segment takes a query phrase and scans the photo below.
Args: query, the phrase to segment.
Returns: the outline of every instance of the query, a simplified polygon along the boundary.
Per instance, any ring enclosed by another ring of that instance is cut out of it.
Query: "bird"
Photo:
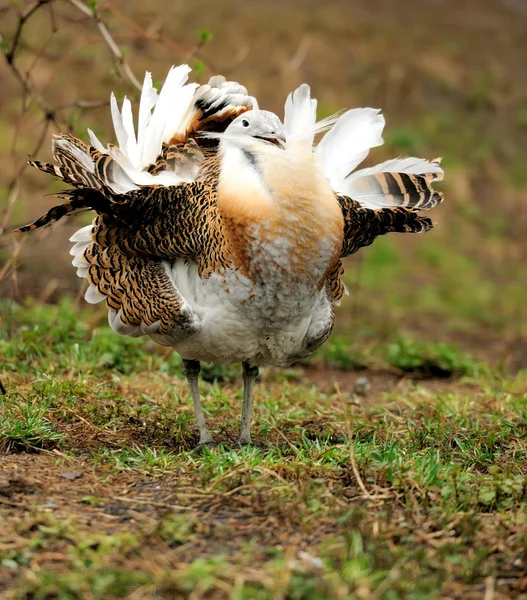
[[[89,281],[85,297],[88,303],[106,302],[110,329],[125,337],[147,336],[181,355],[199,432],[198,450],[216,445],[204,416],[198,382],[201,361],[243,365],[243,394],[238,444],[251,445],[251,416],[254,385],[262,366],[288,366],[310,355],[327,340],[334,326],[336,308],[348,291],[343,282],[343,259],[388,232],[423,233],[434,227],[431,219],[419,213],[436,207],[444,196],[431,185],[444,177],[439,159],[396,158],[368,168],[356,169],[373,147],[381,146],[385,121],[380,109],[358,107],[317,122],[317,101],[304,83],[286,97],[283,122],[275,113],[262,109],[243,85],[216,75],[205,84],[189,83],[190,67],[183,65],[171,68],[160,91],[153,86],[151,74],[146,72],[140,98],[136,133],[131,101],[125,97],[121,109],[112,93],[111,114],[118,144],[103,144],[90,129],[87,143],[69,134],[54,135],[51,145],[55,164],[29,159],[32,166],[65,182],[70,187],[56,195],[65,202],[50,209],[45,216],[15,231],[24,232],[47,226],[67,215],[88,210],[96,212],[92,223],[73,234],[71,252],[78,276]]]

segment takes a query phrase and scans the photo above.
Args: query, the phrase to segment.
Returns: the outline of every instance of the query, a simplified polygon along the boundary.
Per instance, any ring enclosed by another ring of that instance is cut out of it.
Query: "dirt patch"
[[[324,368],[323,366],[313,365],[306,368],[303,373],[306,380],[315,386],[323,393],[334,393],[337,386],[342,393],[354,396],[357,401],[372,404],[377,404],[385,401],[384,394],[401,392],[409,386],[416,386],[434,393],[459,392],[469,390],[471,386],[460,382],[457,378],[416,379],[408,376],[382,371],[378,371],[367,369],[359,371],[345,371],[337,369]]]
[[[330,393],[335,392],[337,385],[341,392],[349,394],[358,392],[362,396],[367,396],[371,398],[379,398],[382,393],[394,390],[398,384],[401,378],[395,374],[365,370],[354,372],[328,368],[316,365],[309,366],[305,369],[304,374],[305,378],[319,389],[322,393]]]
[[[23,548],[31,569],[50,569],[58,574],[68,570],[74,546],[90,545],[96,550],[104,535],[116,540],[123,536],[134,536],[141,541],[141,557],[135,552],[116,562],[128,570],[149,571],[154,564],[169,569],[196,559],[219,556],[235,556],[246,543],[257,543],[261,550],[255,553],[255,559],[265,561],[267,548],[287,545],[305,549],[330,532],[333,526],[331,522],[321,523],[315,534],[303,535],[293,506],[278,506],[270,513],[265,495],[253,494],[249,497],[228,493],[224,490],[195,487],[185,475],[165,474],[162,480],[132,472],[116,475],[79,460],[68,459],[60,453],[52,451],[40,454],[15,454],[3,456],[0,474],[0,518],[3,524],[0,551],[4,555]],[[0,590],[6,590],[17,579],[12,569],[0,566]],[[234,491],[243,486],[244,473],[249,471],[242,468],[237,471],[232,486]],[[35,553],[28,549],[28,545],[46,546]]]

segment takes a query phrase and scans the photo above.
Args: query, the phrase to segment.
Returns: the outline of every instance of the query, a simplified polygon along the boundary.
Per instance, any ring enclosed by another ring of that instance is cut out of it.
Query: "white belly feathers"
[[[301,356],[310,340],[323,336],[332,327],[332,307],[324,289],[319,291],[307,282],[304,286],[283,281],[270,284],[253,282],[236,270],[228,270],[221,274],[216,273],[203,280],[199,278],[196,264],[177,258],[173,263],[165,263],[165,268],[175,286],[201,321],[199,331],[183,341],[174,342],[174,349],[185,358],[213,362],[229,363],[247,361],[254,365],[287,365]],[[170,340],[164,339],[162,343],[167,344]]]

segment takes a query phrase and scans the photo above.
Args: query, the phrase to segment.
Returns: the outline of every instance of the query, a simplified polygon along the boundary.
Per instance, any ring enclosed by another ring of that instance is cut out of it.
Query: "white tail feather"
[[[87,302],[91,304],[96,304],[105,300],[105,296],[98,291],[94,285],[90,285],[87,290],[84,297]]]
[[[119,166],[127,177],[135,184],[145,186],[161,185],[166,186],[178,185],[181,181],[181,178],[177,176],[175,172],[166,170],[157,175],[153,175],[147,171],[142,170],[137,168],[132,165],[125,153],[116,147],[109,146],[109,151],[110,155]]]
[[[126,96],[123,101],[122,109],[121,113],[123,126],[127,135],[127,140],[123,150],[130,161],[137,168],[141,168],[141,164],[136,137],[133,119],[132,108],[130,101]]]
[[[302,141],[312,145],[315,135],[317,100],[310,97],[310,87],[306,84],[302,84],[287,97],[284,109],[284,131],[286,138],[288,144]]]
[[[189,105],[197,84],[184,85],[191,70],[187,65],[182,65],[171,68],[161,90],[146,132],[142,155],[143,168],[154,162],[161,151],[163,141],[168,129],[172,129],[172,133],[176,132],[181,120]]]
[[[375,166],[355,171],[349,176],[349,181],[359,177],[386,172],[392,172],[412,174],[416,175],[433,174],[437,174],[436,180],[441,180],[444,172],[440,166],[439,162],[413,157],[407,157],[388,160]]]
[[[93,226],[90,224],[78,230],[69,240],[71,242],[91,242],[92,238],[92,234]]]
[[[91,129],[88,128],[87,130],[90,140],[92,146],[98,151],[104,154],[108,154],[107,150],[105,149],[103,145]]]
[[[110,99],[110,103],[112,120],[117,140],[120,148],[124,151],[126,147],[128,135],[123,125],[122,117],[118,107],[117,101],[113,92],[112,91]]]
[[[118,194],[124,194],[139,188],[138,187],[131,178],[119,165],[115,160],[110,165],[107,172],[108,174],[109,184],[112,191]]]
[[[177,185],[181,181],[177,178],[163,175],[153,176],[143,170],[154,163],[162,149],[162,144],[179,131],[183,117],[190,107],[197,84],[185,84],[191,69],[186,64],[171,68],[159,95],[153,85],[150,73],[145,74],[139,109],[137,136],[135,130],[131,103],[128,98],[124,99],[120,112],[114,94],[111,95],[111,114],[119,149],[110,147],[106,150],[92,131],[88,131],[92,145],[99,151],[110,154],[117,162],[126,176],[124,180],[116,181],[119,194],[134,188],[129,184],[148,185]]]
[[[158,98],[157,90],[153,86],[151,74],[146,71],[140,101],[138,123],[137,144],[141,154],[140,159],[143,163],[143,151],[147,129],[151,119],[152,113]]]
[[[316,122],[315,127],[315,135],[328,131],[334,126],[341,116],[342,112],[337,113],[329,116],[325,118],[320,121]]]
[[[348,175],[366,158],[370,148],[383,144],[382,133],[385,123],[384,118],[378,109],[363,108],[349,110],[341,116],[333,127],[324,137],[315,150],[320,160],[324,171],[335,191],[340,192]]]

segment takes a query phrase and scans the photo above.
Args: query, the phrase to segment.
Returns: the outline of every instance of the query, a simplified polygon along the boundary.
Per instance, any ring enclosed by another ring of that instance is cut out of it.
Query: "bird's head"
[[[252,110],[245,112],[232,121],[225,131],[223,138],[226,141],[236,144],[237,142],[241,145],[251,144],[260,144],[273,145],[284,150],[286,139],[283,130],[283,125],[277,116],[272,112],[261,110]]]

